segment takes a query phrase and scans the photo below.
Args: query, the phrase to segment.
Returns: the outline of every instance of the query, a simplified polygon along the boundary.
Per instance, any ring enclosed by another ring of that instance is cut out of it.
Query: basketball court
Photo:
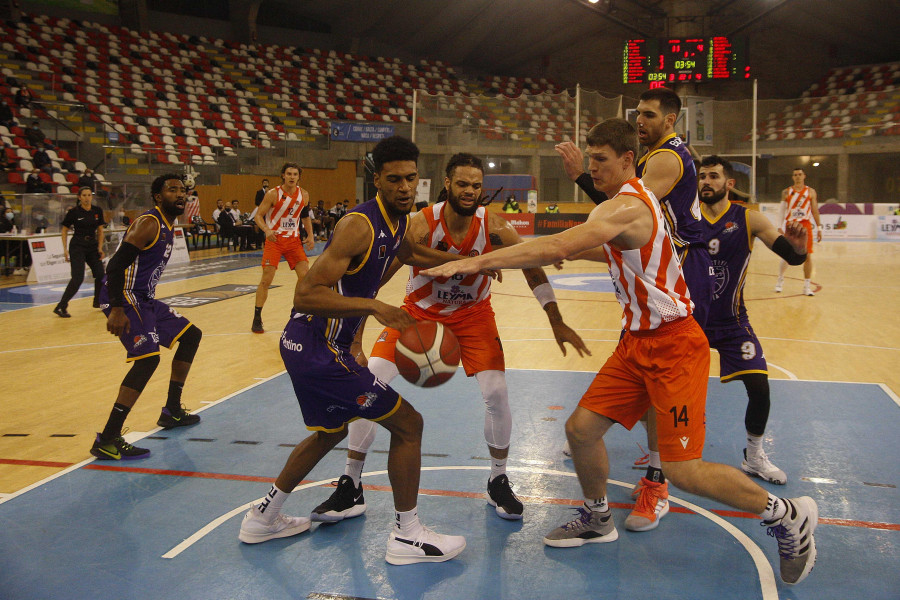
[[[494,288],[493,303],[505,348],[514,425],[509,475],[526,508],[523,522],[501,521],[483,498],[490,465],[482,435],[483,405],[475,382],[460,372],[444,386],[426,390],[398,381],[394,384],[425,417],[419,511],[424,523],[440,532],[466,535],[467,549],[449,563],[394,567],[383,561],[392,503],[386,468],[388,436],[380,431],[362,477],[369,511],[362,517],[331,525],[313,525],[309,533],[256,545],[241,544],[236,538],[245,507],[265,494],[294,445],[307,434],[276,346],[297,278],[281,264],[263,314],[266,334],[249,333],[259,254],[217,255],[165,273],[158,297],[179,299],[179,310],[205,332],[184,392],[187,408],[201,411],[202,423],[192,428],[159,432],[154,424],[164,400],[172,352],[168,352],[128,420],[129,439],[153,450],[149,459],[127,463],[93,461],[87,453],[95,432],[105,421],[127,365],[119,342],[105,332],[103,315],[90,308],[89,282],[69,308],[74,318],[61,320],[50,312],[59,294],[40,286],[0,289],[0,367],[6,375],[0,441],[0,597],[21,598],[117,596],[127,598],[594,598],[897,598],[900,546],[900,474],[893,442],[900,425],[898,321],[892,315],[900,297],[900,247],[885,242],[833,242],[817,246],[816,297],[803,297],[800,267],[790,269],[783,294],[772,293],[778,258],[757,244],[746,289],[750,318],[767,354],[772,388],[772,409],[765,444],[771,460],[789,474],[787,486],[762,485],[780,496],[810,495],[819,503],[818,560],[812,575],[797,587],[785,586],[778,577],[777,548],[758,518],[671,488],[672,511],[653,532],[626,532],[622,523],[632,504],[629,492],[641,474],[645,433],[614,427],[608,436],[612,479],[609,492],[620,540],[572,549],[545,548],[540,537],[571,517],[582,496],[570,461],[561,454],[564,422],[618,338],[620,313],[602,265],[574,261],[551,275],[563,316],[585,339],[593,357],[561,357],[547,323],[520,273],[509,270]],[[746,399],[742,384],[720,384],[715,354],[707,404],[706,459],[740,465]],[[305,515],[331,493],[331,483],[343,472],[344,452],[336,448],[316,468],[285,505],[286,514]],[[389,283],[378,298],[399,304],[406,281],[402,273]],[[369,349],[380,330],[370,323],[364,347]]]

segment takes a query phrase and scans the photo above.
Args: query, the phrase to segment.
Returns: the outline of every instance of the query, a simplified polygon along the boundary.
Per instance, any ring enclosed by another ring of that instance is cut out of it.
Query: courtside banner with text
[[[31,238],[27,241],[32,258],[32,266],[27,280],[41,283],[68,279],[71,275],[71,266],[65,259],[62,243],[61,236],[57,234],[51,236]]]
[[[519,235],[533,235],[535,232],[534,224],[535,220],[535,215],[530,213],[496,213],[500,216],[507,220],[512,225]]]
[[[560,213],[556,214],[535,214],[534,233],[538,235],[542,235],[558,233],[572,227],[586,222],[589,214],[567,213]]]

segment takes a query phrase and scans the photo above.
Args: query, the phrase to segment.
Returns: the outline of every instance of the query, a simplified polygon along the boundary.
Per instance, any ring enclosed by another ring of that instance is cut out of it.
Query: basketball
[[[432,387],[440,385],[449,380],[456,371],[460,361],[460,352],[457,340],[454,334],[440,323],[431,321],[420,321],[402,331],[395,347],[395,362],[400,374],[408,381],[420,387]]]

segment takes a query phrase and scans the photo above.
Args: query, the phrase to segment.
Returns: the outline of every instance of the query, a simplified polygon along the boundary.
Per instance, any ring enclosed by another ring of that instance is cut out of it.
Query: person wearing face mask
[[[78,204],[68,211],[62,223],[61,233],[65,258],[71,265],[71,279],[65,290],[61,299],[52,312],[63,318],[71,317],[67,310],[69,300],[76,294],[84,279],[84,268],[86,263],[90,268],[94,279],[94,293],[93,308],[99,308],[99,294],[104,272],[102,261],[105,255],[103,249],[105,220],[102,211],[99,207],[92,205],[93,191],[86,187],[80,189],[78,195]],[[70,229],[74,232],[71,241],[67,240]]]

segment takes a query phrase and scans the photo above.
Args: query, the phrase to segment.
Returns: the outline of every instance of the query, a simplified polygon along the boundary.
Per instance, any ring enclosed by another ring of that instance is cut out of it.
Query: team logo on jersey
[[[382,332],[376,341],[376,343],[386,341],[388,335],[386,330],[383,330]]]
[[[686,447],[689,442],[689,437],[685,436],[680,437],[680,441],[684,449],[686,449]]]
[[[729,273],[727,261],[719,260],[713,260],[712,270],[715,278],[713,299],[717,299],[721,296],[729,281]]]
[[[147,339],[143,334],[139,334],[133,338],[133,345],[132,343],[133,348],[137,348],[147,341]]]
[[[360,395],[356,398],[357,405],[361,408],[367,408],[371,406],[377,398],[377,394],[373,392],[367,392]]]
[[[477,256],[480,254],[478,250],[477,249],[473,249],[473,250],[469,252],[468,256],[472,257]]]
[[[739,226],[734,222],[728,221],[730,222],[727,222],[723,231],[723,233],[731,233],[738,230]]]

